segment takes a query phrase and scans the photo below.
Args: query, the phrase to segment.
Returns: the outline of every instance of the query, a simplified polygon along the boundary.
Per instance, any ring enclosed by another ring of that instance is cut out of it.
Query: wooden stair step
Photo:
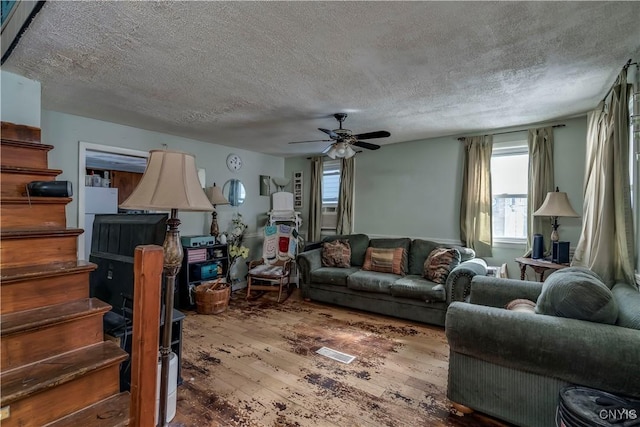
[[[29,310],[12,313],[0,316],[0,335],[3,339],[10,335],[21,333],[28,331],[42,328],[46,326],[50,326],[77,318],[89,316],[97,312],[105,312],[110,310],[110,305],[96,298],[86,298],[86,299]]]
[[[4,268],[0,270],[0,282],[2,299],[0,297],[0,314],[4,314],[72,301],[89,297],[89,274],[96,269],[96,265],[87,261],[77,260],[70,262],[54,263],[43,265],[32,265],[10,268]]]
[[[128,354],[114,342],[107,341],[53,357],[43,361],[28,365],[0,374],[0,406],[4,407],[9,406],[9,417],[2,421],[2,427],[14,427],[41,426],[119,393],[119,364],[128,358]]]
[[[47,424],[42,427],[123,427],[129,425],[129,417],[130,395],[128,392],[123,392],[95,404],[84,409],[68,415],[51,423]]]
[[[67,197],[39,197],[11,196],[0,198],[0,223],[4,229],[24,229],[33,228],[37,226],[41,227],[62,228],[66,227],[66,205],[73,200]]]
[[[86,299],[29,310],[16,312],[0,316],[0,330],[1,342],[0,365],[4,371],[51,357],[59,353],[64,353],[101,342],[104,338],[103,331],[103,316],[112,306],[95,298]]]
[[[48,168],[48,152],[54,148],[53,146],[44,144],[37,142],[32,142],[8,139],[3,133],[0,145],[0,156],[2,165],[18,167],[39,168]]]
[[[0,177],[2,181],[2,186],[0,189],[1,196],[21,196],[26,194],[26,184],[33,181],[52,181],[63,172],[57,169],[19,167],[0,165]]]
[[[2,121],[1,126],[2,139],[25,142],[39,143],[41,140],[41,129],[36,127],[8,122]]]
[[[1,268],[10,267],[17,267],[38,264],[49,264],[55,262],[68,262],[77,260],[77,237],[85,230],[72,228],[41,228],[37,229],[9,230],[1,229],[0,236],[2,243],[0,250],[0,264]]]

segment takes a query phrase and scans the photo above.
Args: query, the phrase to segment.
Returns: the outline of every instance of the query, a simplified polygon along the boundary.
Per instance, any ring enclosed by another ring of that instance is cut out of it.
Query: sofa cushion
[[[616,322],[616,325],[627,328],[640,330],[640,293],[635,286],[624,283],[618,283],[613,286],[612,291],[613,295],[618,307],[618,318]]]
[[[385,273],[391,273],[403,276],[405,274],[406,256],[406,252],[404,248],[396,248],[392,249],[382,248],[377,248],[369,247],[366,252],[365,259],[362,269],[364,270]]]
[[[584,267],[569,267],[550,274],[544,283],[536,305],[536,313],[609,324],[614,324],[618,316],[618,307],[611,291],[595,273]]]
[[[347,281],[347,288],[354,290],[388,294],[390,293],[389,289],[401,276],[389,273],[383,273],[361,270],[348,276]]]
[[[457,249],[447,248],[434,248],[424,262],[424,277],[427,279],[440,284],[444,284],[450,272],[460,264],[460,254]]]
[[[322,265],[325,267],[340,267],[345,268],[350,267],[351,249],[348,240],[335,240],[331,242],[323,242],[322,247]]]
[[[411,238],[379,238],[375,239],[371,239],[369,242],[369,247],[380,248],[403,248],[408,256],[409,251],[411,242]],[[405,258],[404,271],[408,273],[408,258]]]
[[[462,262],[475,258],[475,252],[473,249],[455,245],[442,244],[432,241],[420,239],[416,239],[411,242],[408,258],[408,274],[417,275],[422,275],[423,273],[424,263],[431,251],[437,247],[454,248],[460,252]]]
[[[402,297],[427,301],[446,301],[446,293],[443,285],[432,282],[418,275],[408,275],[395,281],[390,287],[390,292],[392,296]]]
[[[360,269],[357,267],[342,268],[334,267],[321,267],[310,272],[311,283],[328,284],[342,286],[347,286],[347,277],[352,274],[356,273]]]
[[[353,266],[362,266],[364,262],[365,253],[367,248],[369,245],[369,237],[364,234],[352,234],[348,235],[337,235],[325,237],[322,242],[328,242],[336,240],[348,240],[351,250],[351,260],[350,264]]]
[[[424,263],[431,251],[440,245],[436,242],[430,241],[428,240],[416,239],[411,242],[408,258],[409,269],[407,274],[423,276]]]

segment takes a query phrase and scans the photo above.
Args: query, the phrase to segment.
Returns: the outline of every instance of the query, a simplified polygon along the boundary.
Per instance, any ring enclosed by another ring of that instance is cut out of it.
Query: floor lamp
[[[171,347],[175,282],[182,263],[183,253],[178,229],[180,222],[177,216],[178,210],[191,211],[212,211],[212,206],[199,182],[194,155],[181,152],[161,150],[151,150],[147,167],[138,185],[133,192],[120,206],[121,208],[160,211],[169,211],[170,215],[167,221],[167,230],[163,246],[164,254],[163,271],[165,278],[164,315],[164,324],[160,347],[161,365],[160,395],[158,425],[166,426],[169,381],[169,366]]]

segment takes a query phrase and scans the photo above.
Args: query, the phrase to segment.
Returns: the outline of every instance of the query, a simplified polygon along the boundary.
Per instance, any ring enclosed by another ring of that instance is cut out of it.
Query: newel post
[[[131,381],[130,427],[154,427],[157,378],[159,331],[160,323],[160,308],[163,265],[163,247],[155,245],[143,245],[136,247],[134,257],[134,290],[133,313],[133,331],[131,356],[132,360]]]

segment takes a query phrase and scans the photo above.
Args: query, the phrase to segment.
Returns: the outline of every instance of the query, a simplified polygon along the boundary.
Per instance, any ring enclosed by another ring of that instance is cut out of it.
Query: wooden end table
[[[527,266],[531,267],[534,271],[538,277],[539,282],[544,282],[544,273],[549,270],[555,271],[570,266],[567,264],[560,264],[554,263],[550,261],[546,261],[541,259],[536,259],[521,257],[519,257],[514,260],[520,265],[521,277],[520,275],[521,280],[525,280],[526,270]]]

